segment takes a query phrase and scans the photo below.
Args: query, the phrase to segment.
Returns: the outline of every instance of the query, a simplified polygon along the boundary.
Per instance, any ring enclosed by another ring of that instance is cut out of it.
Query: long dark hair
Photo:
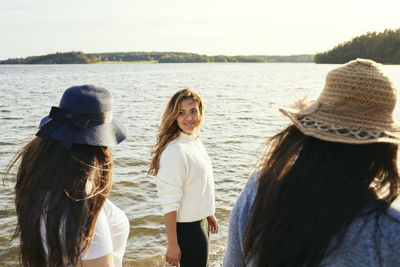
[[[358,217],[376,214],[376,219],[385,213],[398,194],[399,184],[399,176],[397,168],[397,145],[384,143],[357,145],[328,142],[302,134],[296,127],[290,126],[272,138],[269,143],[270,151],[264,155],[263,167],[259,179],[259,185],[245,234],[244,254],[246,263],[252,260],[256,262],[256,266],[318,266],[323,259],[339,247],[351,222]],[[330,244],[334,236],[337,241],[334,245]]]
[[[20,160],[16,175],[15,200],[18,222],[14,237],[20,236],[19,257],[20,263],[24,266],[63,266],[67,264],[77,265],[81,259],[81,255],[87,250],[93,235],[95,223],[101,209],[111,189],[112,182],[111,178],[113,165],[111,151],[106,147],[100,147],[87,145],[73,144],[69,151],[59,145],[59,141],[49,138],[45,140],[35,137],[32,141],[22,148],[10,163],[5,173],[5,177],[9,176],[14,165]],[[41,221],[45,227],[46,240],[48,250],[46,254],[42,243]]]

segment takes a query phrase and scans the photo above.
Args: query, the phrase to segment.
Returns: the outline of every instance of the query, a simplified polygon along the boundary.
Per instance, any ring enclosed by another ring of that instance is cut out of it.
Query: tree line
[[[224,55],[210,56],[191,53],[177,52],[123,52],[101,53],[86,53],[73,51],[71,52],[50,54],[41,56],[32,56],[24,58],[14,58],[0,61],[0,64],[81,64],[107,62],[147,62],[170,63],[190,63],[223,62],[256,62],[260,63],[269,62],[305,62],[326,63],[332,63],[341,64],[357,58],[368,58],[381,63],[392,64],[400,64],[400,28],[395,30],[387,29],[382,32],[372,32],[356,37],[349,41],[340,44],[336,46],[331,50],[313,55],[271,56],[258,55],[252,56],[228,56]]]
[[[316,54],[313,60],[317,63],[332,63],[341,64],[357,58],[367,58],[381,63],[390,64],[400,64],[400,28],[395,30],[387,29],[382,32],[369,32],[366,34],[356,37],[351,40],[338,45],[331,50],[321,53]]]
[[[147,62],[170,63],[184,63],[229,62],[268,62],[264,58],[251,56],[226,56],[222,55],[218,56],[208,56],[191,53],[175,52],[127,52],[105,53],[92,53],[86,54],[82,52],[78,52],[72,51],[73,52],[49,54],[42,56],[34,56],[23,58],[16,58],[0,61],[0,64],[81,64],[107,62]]]
[[[82,52],[71,51],[73,52],[49,54],[42,56],[33,56],[25,58],[17,58],[0,61],[0,64],[82,64],[108,62],[147,62],[170,63],[211,63],[215,62],[228,63],[251,62],[257,63],[274,62],[312,62],[312,55],[284,56],[228,56],[224,55],[210,56],[191,53],[175,52],[122,52],[100,53],[90,53],[86,54]]]
[[[90,54],[99,57],[101,62],[114,61],[136,62],[139,61],[152,61],[160,63],[191,63],[224,62],[266,62],[268,61],[260,57],[250,56],[224,56],[226,55],[210,56],[191,53],[177,52],[121,52],[119,53],[106,53]]]
[[[297,55],[281,56],[275,55],[277,56],[256,56],[259,57],[263,58],[266,60],[270,62],[282,62],[301,63],[307,63],[314,62],[314,55],[308,54],[300,54],[302,55]]]
[[[76,52],[72,52],[60,53],[51,54],[40,56],[32,56],[24,58],[17,58],[0,61],[0,64],[79,64],[94,63],[99,62],[98,58],[94,56],[89,54],[85,54],[81,52]]]

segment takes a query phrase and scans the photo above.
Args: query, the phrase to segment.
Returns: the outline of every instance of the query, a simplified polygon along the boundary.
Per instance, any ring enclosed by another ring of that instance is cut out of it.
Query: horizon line
[[[86,54],[96,54],[117,53],[177,53],[194,54],[208,56],[208,57],[215,56],[228,56],[232,57],[243,56],[259,56],[280,57],[301,56],[314,56],[315,54],[302,53],[298,54],[285,54],[287,55],[277,54],[273,55],[269,54],[270,55],[264,54],[255,54],[247,55],[243,54],[235,55],[231,55],[219,54],[211,55],[199,53],[190,52],[174,51],[126,51],[100,52],[86,52],[78,50],[72,50],[63,52],[60,51],[54,52],[38,55],[32,55],[23,57],[10,57],[6,59],[0,59],[0,61],[12,59],[15,59],[31,57],[36,57],[54,54],[60,53],[64,53],[79,52]]]

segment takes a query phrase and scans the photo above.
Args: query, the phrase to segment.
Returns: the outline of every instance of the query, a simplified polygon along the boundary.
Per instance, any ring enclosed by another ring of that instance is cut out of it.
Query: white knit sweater
[[[178,138],[169,143],[161,155],[160,160],[160,166],[157,176],[158,199],[164,214],[177,210],[177,222],[191,222],[203,219],[210,215],[214,214],[215,210],[213,171],[211,161],[201,141],[193,135],[188,135],[181,132]]]

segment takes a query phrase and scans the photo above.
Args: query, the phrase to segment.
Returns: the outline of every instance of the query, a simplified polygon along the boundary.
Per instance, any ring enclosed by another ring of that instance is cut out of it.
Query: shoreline
[[[153,61],[103,61],[91,63],[86,63],[89,64],[148,64],[159,63],[159,62],[155,60]]]

